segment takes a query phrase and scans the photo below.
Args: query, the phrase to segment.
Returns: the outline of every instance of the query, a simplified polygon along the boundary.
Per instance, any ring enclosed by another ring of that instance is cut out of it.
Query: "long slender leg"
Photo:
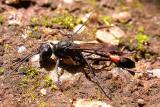
[[[55,72],[56,70],[58,81],[57,79],[57,84],[60,90],[62,91],[60,78],[62,74],[62,73],[59,72],[58,69],[60,61],[60,59],[58,59],[56,63],[55,68],[56,69]]]
[[[93,69],[89,63],[84,57],[82,54],[82,56],[85,62],[89,68],[92,75],[92,78],[89,76],[87,72],[85,72],[85,74],[88,78],[89,77],[90,80],[98,86],[102,93],[103,92],[105,95],[105,96],[111,100],[111,97],[109,93],[107,94],[104,90],[100,84],[101,83],[97,80],[99,79],[97,78],[95,73]]]
[[[58,79],[58,85],[60,85],[60,76],[61,76],[58,71],[58,67],[59,65],[60,59],[58,59],[55,66],[56,71]]]

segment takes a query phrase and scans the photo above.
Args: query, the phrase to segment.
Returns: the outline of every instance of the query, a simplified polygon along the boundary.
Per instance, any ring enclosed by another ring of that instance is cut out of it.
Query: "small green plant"
[[[143,27],[139,27],[137,37],[136,35],[137,44],[137,48],[141,50],[145,49],[144,48],[144,43],[148,42],[149,40],[149,39],[148,35],[144,34],[145,29]]]
[[[35,25],[39,24],[39,18],[38,17],[34,17],[31,19],[31,23]]]
[[[138,41],[137,48],[139,49],[143,49],[143,48],[144,44],[143,46],[144,43],[149,41],[149,39],[148,35],[147,35],[140,33],[138,34],[137,35],[137,43]]]
[[[129,28],[127,29],[129,30],[133,29],[134,26],[133,23],[128,23],[124,25],[126,26],[125,27]]]
[[[93,6],[96,6],[96,2],[97,4],[96,0],[85,0]]]
[[[111,25],[113,22],[113,20],[111,16],[101,16],[100,18],[107,26],[111,26]]]
[[[52,85],[52,83],[53,83],[51,78],[47,75],[46,77],[45,75],[44,82],[45,80],[45,85],[48,87]]]
[[[44,77],[44,87],[50,87],[52,91],[53,90],[57,90],[58,88],[54,83],[52,79],[47,75]]]
[[[40,23],[44,26],[52,26],[51,20],[53,19],[49,16],[43,16],[41,20],[40,19]]]
[[[36,100],[35,99],[35,95],[34,94],[30,92],[29,94],[31,98],[32,101]]]
[[[57,17],[53,16],[55,17],[49,16],[46,15],[46,16],[39,17],[41,18],[35,17],[31,19],[31,23],[34,25],[40,25],[48,27],[55,25],[55,24],[64,26],[66,28],[72,29],[74,27],[78,24],[82,22],[81,21],[80,19],[73,16],[69,13],[67,11],[63,12],[63,13],[56,16]]]
[[[39,26],[35,25],[37,26],[34,26],[32,29],[32,27],[28,29],[26,33],[32,38],[39,39],[41,38],[42,33],[40,29],[39,30]]]
[[[40,107],[46,107],[46,103],[45,102],[41,102],[40,105]]]
[[[0,67],[0,75],[4,74],[5,70],[3,67]]]
[[[20,68],[20,72],[24,74],[28,77],[33,78],[40,73],[38,72],[37,68],[30,66],[27,67],[22,67]]]
[[[1,14],[0,16],[0,24],[1,26],[4,22],[4,18]]]
[[[26,86],[29,82],[29,78],[28,77],[24,77],[24,79],[23,77],[20,83],[21,86]]]
[[[67,12],[64,12],[63,14],[57,17],[53,18],[52,18],[51,22],[52,20],[52,24],[56,24],[61,25],[67,28],[72,28],[81,22],[81,20],[80,19],[73,16]]]
[[[144,8],[144,6],[140,0],[133,0],[132,7],[139,10],[143,10]]]
[[[138,29],[138,33],[144,33],[145,31],[144,27],[142,26],[141,25]]]

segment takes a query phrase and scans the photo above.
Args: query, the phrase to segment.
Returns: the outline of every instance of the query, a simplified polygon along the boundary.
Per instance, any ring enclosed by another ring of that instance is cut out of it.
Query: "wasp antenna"
[[[86,17],[88,18],[84,21],[84,22],[77,30],[76,32],[75,30],[74,34],[73,32],[71,36],[72,38],[72,42],[73,40],[73,35],[77,34],[82,28],[82,27],[86,26],[85,25],[89,20],[89,19],[93,13],[95,11],[90,12]]]
[[[40,52],[35,52],[31,54],[30,54],[16,62],[11,65],[10,67],[12,67],[18,64],[18,66],[12,70],[9,74],[10,74],[15,71],[17,71],[20,66],[27,60],[31,58],[33,56],[39,53]]]
[[[76,31],[72,33],[67,33],[67,35],[64,31],[60,30],[58,31],[62,34],[65,35],[69,38],[71,38],[72,43],[73,41],[73,35],[77,34],[88,21],[91,16],[92,15],[94,11],[91,12],[86,15],[86,19],[83,23]]]

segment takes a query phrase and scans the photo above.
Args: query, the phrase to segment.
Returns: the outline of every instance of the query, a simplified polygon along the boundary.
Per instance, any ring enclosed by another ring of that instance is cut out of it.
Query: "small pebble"
[[[73,4],[74,0],[63,0],[64,3],[69,4]]]
[[[12,11],[8,17],[8,25],[21,25],[22,23],[22,14],[21,13],[17,13],[14,11]]]
[[[47,90],[43,88],[40,90],[40,92],[42,95],[46,95],[47,94]]]
[[[114,26],[109,29],[110,33],[114,35],[115,37],[119,39],[120,38],[125,37],[125,32],[123,30],[116,26]]]
[[[4,3],[8,5],[14,5],[19,4],[21,0],[3,0]]]
[[[130,4],[133,3],[134,0],[125,0],[127,4],[128,3]]]
[[[132,75],[127,71],[121,68],[113,68],[110,72],[112,73],[112,77],[115,78],[120,78],[124,81],[121,82],[125,83],[130,81],[132,77]]]
[[[23,34],[21,35],[23,39],[25,39],[29,36],[27,34]]]
[[[105,102],[100,101],[96,100],[80,99],[77,99],[73,104],[74,107],[113,107]]]
[[[160,78],[160,69],[154,69],[150,70],[147,70],[147,74],[148,73],[150,77],[155,77]]]
[[[100,41],[100,42],[112,44],[114,45],[118,45],[119,44],[119,40],[118,39],[114,37],[114,35],[108,32],[100,30],[99,29],[96,33],[96,39]]]
[[[145,102],[143,99],[138,99],[137,103],[138,103],[139,106],[144,106]]]
[[[126,22],[130,20],[131,20],[132,16],[130,12],[124,11],[125,12],[116,13],[112,15],[113,19],[116,20],[120,21],[121,22]]]
[[[26,51],[26,47],[22,46],[21,46],[17,48],[17,52],[20,53],[21,53],[25,51]]]

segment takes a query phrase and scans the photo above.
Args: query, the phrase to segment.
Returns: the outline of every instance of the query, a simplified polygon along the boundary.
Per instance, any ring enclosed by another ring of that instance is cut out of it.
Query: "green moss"
[[[4,18],[1,14],[0,17],[0,25],[2,25],[3,24],[5,19]]]
[[[21,80],[19,84],[21,87],[24,87],[28,85],[28,82],[29,84],[32,80],[32,78],[35,78],[39,73],[37,69],[33,67],[29,66],[30,67],[22,67],[19,69],[19,73],[20,72],[25,75]],[[36,84],[35,83],[35,85],[36,85]]]
[[[49,16],[43,16],[41,20],[40,19],[40,23],[44,26],[48,26],[46,27],[51,26],[52,26],[52,24],[50,20],[51,20],[53,19]]]
[[[111,16],[101,16],[100,18],[107,26],[111,26],[111,25],[113,22],[113,20]]]
[[[35,25],[39,24],[39,18],[37,17],[35,17],[31,19],[31,23]]]
[[[34,94],[30,92],[29,94],[31,98],[32,101],[36,100],[35,99],[35,95]]]
[[[141,25],[138,29],[138,33],[144,33],[145,31],[144,27],[142,26]]]
[[[45,75],[44,82],[45,80],[45,85],[48,87],[52,85],[52,79],[47,75],[46,77]]]
[[[63,12],[63,13],[56,16],[57,17],[53,16],[55,17],[49,16],[46,15],[46,16],[39,17],[41,18],[35,17],[31,19],[31,23],[34,25],[39,25],[43,26],[50,27],[56,24],[59,25],[61,25],[65,27],[66,28],[72,29],[74,27],[78,24],[82,22],[81,21],[79,18],[73,16],[69,13],[67,11]]]
[[[32,27],[29,29],[28,29],[27,33],[31,38],[40,39],[42,34],[41,29],[40,31],[39,26],[35,25],[37,26]]]
[[[49,87],[53,90],[57,90],[58,88],[54,83],[51,78],[47,75],[44,77],[44,87]]]
[[[46,107],[46,103],[45,102],[41,102],[40,105],[40,107]]]
[[[129,9],[128,5],[122,5],[122,7],[121,7],[123,11],[129,11]]]
[[[4,44],[5,51],[6,50],[10,50],[8,49],[12,48],[12,46],[8,44]]]
[[[136,40],[137,38],[137,48],[141,50],[145,49],[144,48],[144,43],[149,41],[149,39],[148,35],[142,33],[138,33],[137,36]]]
[[[96,0],[85,0],[93,6],[96,6],[97,3]]]
[[[64,26],[66,28],[72,28],[81,22],[81,20],[80,19],[73,16],[67,12],[64,12],[63,14],[57,17],[51,19],[52,24],[56,24]]]
[[[0,67],[0,75],[4,74],[5,70],[3,67]]]
[[[135,45],[133,43],[133,39],[131,38],[120,38],[119,41],[119,46],[120,46],[124,47],[125,45],[125,48],[131,51],[133,51],[135,49]]]
[[[135,7],[135,8],[140,9],[140,10],[144,8],[144,5],[139,1],[141,0],[134,0],[134,3],[133,3]]]
[[[125,24],[125,26],[126,27],[130,30],[134,28],[134,27],[133,23],[129,23]]]
[[[141,26],[138,28],[138,32],[136,36],[137,44],[137,48],[141,50],[144,50],[144,43],[149,42],[150,39],[148,35],[145,34],[145,30],[143,26]]]
[[[24,74],[28,77],[33,78],[39,74],[38,70],[37,69],[37,68],[30,66],[26,67],[21,67],[19,71]]]

